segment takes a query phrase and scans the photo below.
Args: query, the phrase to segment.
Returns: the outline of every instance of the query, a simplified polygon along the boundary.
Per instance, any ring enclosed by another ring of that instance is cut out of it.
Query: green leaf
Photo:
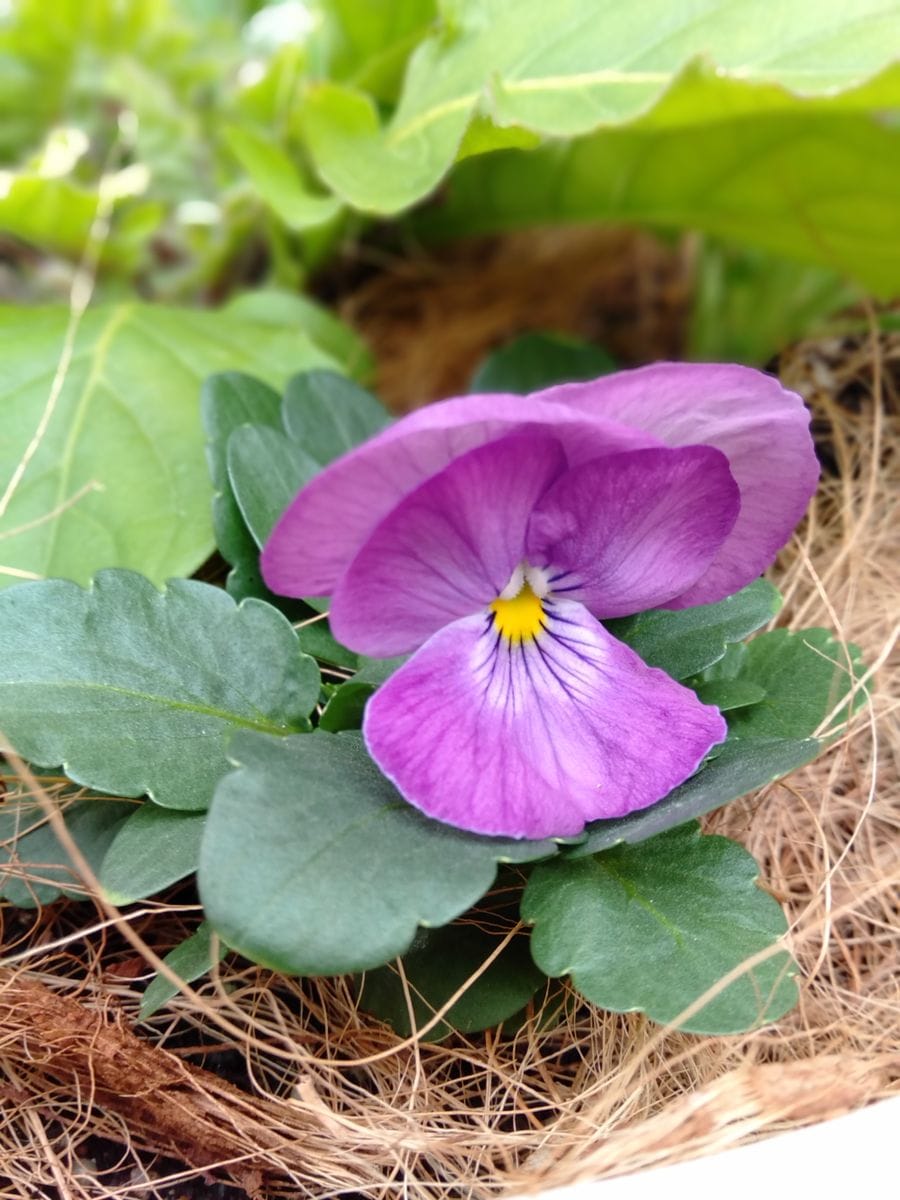
[[[205,814],[170,810],[149,802],[141,805],[118,829],[103,858],[99,874],[99,879],[109,901],[120,906],[151,896],[196,871]]]
[[[233,431],[229,438],[227,452],[228,473],[232,491],[245,523],[258,547],[264,544],[279,517],[303,485],[309,482],[320,469],[320,464],[303,450],[300,445],[278,430],[262,425],[245,425]]]
[[[844,646],[826,629],[814,628],[795,632],[779,629],[755,638],[745,649],[741,657],[739,680],[758,684],[766,690],[764,700],[748,709],[736,712],[730,722],[730,736],[741,739],[781,738],[801,738],[811,736],[847,695],[853,683],[863,672],[860,649],[854,645]],[[848,704],[835,715],[832,727],[843,723],[850,713]],[[864,693],[857,696],[855,707],[865,699]]]
[[[51,902],[61,895],[82,899],[84,891],[77,886],[80,876],[33,798],[10,798],[0,805],[0,896],[19,908],[31,908]],[[103,858],[113,838],[134,811],[133,803],[107,799],[91,798],[76,801],[63,808],[63,817],[68,831],[95,874],[99,873]]]
[[[797,739],[773,737],[728,740],[713,758],[694,775],[663,799],[648,808],[625,817],[595,823],[589,827],[586,838],[566,852],[574,859],[623,843],[637,843],[739,798],[776,780],[816,758],[824,744],[812,738]]]
[[[591,1002],[616,1012],[642,1011],[659,1023],[670,1023],[741,963],[777,942],[788,927],[779,904],[757,886],[758,867],[752,857],[736,843],[719,836],[702,836],[694,823],[633,846],[623,846],[586,860],[549,862],[535,867],[527,884],[522,905],[523,919],[534,924],[531,950],[537,965],[551,977],[569,974],[575,987]],[[695,1033],[720,1034],[740,1032],[776,1020],[797,1003],[793,964],[787,952],[778,952],[739,977],[678,1027]]]
[[[640,222],[664,229],[693,229],[852,277],[880,295],[893,296],[900,267],[900,219],[895,201],[900,187],[900,130],[877,117],[878,97],[889,107],[897,107],[900,70],[887,74],[868,88],[820,100],[793,99],[787,91],[715,76],[699,68],[688,72],[652,111],[625,128],[606,129],[564,145],[552,144],[530,152],[510,151],[462,162],[453,174],[439,208],[426,212],[416,230],[422,235],[448,237],[553,223],[596,221]]]
[[[327,732],[336,733],[345,730],[360,729],[366,702],[376,689],[372,684],[350,680],[337,688],[328,701],[319,720],[319,728]]]
[[[333,371],[317,370],[294,376],[288,383],[285,393],[283,419],[286,432],[310,457],[323,466],[380,432],[390,423],[390,416],[374,396],[347,378]]]
[[[245,734],[233,740],[230,756],[240,767],[219,784],[204,834],[198,880],[207,917],[229,946],[258,962],[284,972],[317,975],[364,970],[384,964],[408,949],[419,925],[436,926],[448,923],[486,893],[493,882],[498,861],[523,862],[554,854],[554,843],[478,837],[430,820],[406,803],[370,760],[357,734],[315,734],[283,740]]]
[[[187,983],[191,983],[208,973],[217,962],[221,962],[228,952],[228,948],[219,940],[214,955],[212,945],[213,929],[205,920],[193,934],[178,945],[163,958],[163,962],[179,975]],[[171,999],[178,994],[178,989],[163,975],[157,974],[149,983],[142,997],[139,1009],[139,1019],[146,1020],[159,1010]]]
[[[172,575],[190,575],[211,552],[210,487],[203,461],[203,438],[196,401],[202,379],[214,371],[244,368],[278,383],[299,367],[332,365],[331,360],[300,333],[250,323],[226,314],[129,304],[88,310],[80,323],[68,371],[43,436],[0,519],[0,587],[27,576],[61,575],[85,583],[98,567],[119,566],[137,569],[159,584]],[[37,431],[46,408],[69,320],[68,310],[54,307],[24,310],[0,309],[0,352],[4,365],[4,381],[0,389],[0,497],[4,494]]]
[[[722,658],[729,643],[738,642],[771,620],[780,608],[781,598],[776,588],[761,578],[723,601],[674,611],[662,609],[652,610],[631,617],[609,620],[604,623],[609,632],[632,647],[648,665],[661,668],[675,679],[685,679]]]
[[[702,703],[717,707],[724,712],[746,707],[760,703],[766,696],[765,688],[749,680],[738,679],[734,680],[713,680],[698,684],[695,689]]]
[[[702,362],[736,362],[764,367],[774,355],[801,338],[822,332],[827,318],[858,302],[859,294],[839,273],[819,266],[804,264],[746,246],[721,242],[706,237],[698,250],[686,358]]]
[[[431,1018],[484,962],[497,945],[499,940],[474,924],[455,923],[436,930],[421,930],[403,960],[416,1028],[421,1029]],[[432,1043],[441,1040],[453,1032],[470,1033],[496,1026],[522,1009],[546,980],[531,958],[527,938],[517,936],[484,973],[473,982],[440,1022],[422,1038]],[[395,966],[386,966],[367,973],[361,987],[359,1001],[362,1008],[389,1023],[400,1036],[407,1037],[413,1032],[408,1005],[401,978]]]
[[[288,228],[295,231],[301,231],[324,224],[334,219],[342,209],[337,198],[317,195],[307,186],[288,154],[274,141],[247,127],[229,125],[224,128],[223,133],[227,145],[247,173],[260,196]]]
[[[162,594],[132,571],[100,571],[88,590],[62,579],[28,584],[0,593],[0,727],[24,758],[43,766],[62,765],[69,778],[102,791],[131,796],[146,794],[173,808],[203,809],[226,766],[225,748],[235,728],[245,727],[282,735],[302,729],[319,695],[319,675],[314,661],[301,653],[287,619],[261,601],[247,600],[239,607],[220,589],[194,581],[174,580]]]
[[[352,376],[364,379],[372,373],[374,364],[366,343],[351,327],[336,317],[332,311],[305,295],[271,288],[261,288],[239,294],[224,307],[224,312],[255,325],[266,325],[305,333],[317,346],[348,371]]]
[[[812,735],[836,708],[832,729],[849,717],[850,703],[839,708],[853,681],[863,671],[857,646],[844,647],[825,629],[813,629],[793,632],[781,629],[757,636],[748,645],[730,646],[726,654],[703,673],[697,689],[717,687],[760,698],[731,707],[728,740],[695,775],[653,806],[626,817],[592,824],[584,841],[566,851],[575,858],[624,842],[638,842],[765,786],[815,758],[826,743]],[[857,705],[866,698],[861,693],[856,700]]]
[[[563,0],[550,8],[541,0],[493,0],[489,3],[464,2],[445,9],[444,26],[420,44],[410,58],[400,101],[387,127],[381,125],[376,105],[362,92],[330,83],[312,88],[303,100],[302,123],[319,174],[336,193],[361,210],[391,214],[428,195],[448,170],[476,113],[488,113],[495,125],[519,127],[554,138],[571,138],[638,119],[649,110],[666,109],[665,122],[709,128],[726,116],[786,111],[803,103],[793,93],[824,96],[858,85],[889,62],[899,33],[897,13],[886,13],[880,0],[864,0],[851,11],[836,0],[817,5],[795,4],[780,13],[775,39],[764,0],[729,7],[711,0],[675,8],[666,0],[647,0],[636,15],[613,0]],[[674,84],[683,67],[701,54],[716,64],[703,76],[730,86],[727,105],[709,104],[712,88],[684,95]],[[894,74],[844,101],[847,106],[896,103],[897,80]]]
[[[477,370],[470,384],[470,392],[508,392],[525,394],[560,383],[593,379],[614,370],[616,364],[610,355],[600,347],[554,334],[532,333],[523,335],[492,353]]]
[[[359,666],[359,656],[336,641],[331,634],[327,621],[317,620],[307,625],[303,625],[295,630],[302,651],[322,661],[338,667],[354,670]]]

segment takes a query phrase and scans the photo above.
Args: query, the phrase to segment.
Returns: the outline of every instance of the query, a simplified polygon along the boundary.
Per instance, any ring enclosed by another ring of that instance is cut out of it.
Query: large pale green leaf
[[[196,871],[205,814],[165,809],[149,801],[139,806],[117,830],[103,857],[99,873],[99,880],[111,903],[121,905],[149,897]]]
[[[900,269],[900,129],[850,105],[849,99],[789,101],[787,94],[694,72],[689,73],[649,114],[626,127],[603,130],[565,145],[550,145],[531,152],[510,151],[462,163],[455,172],[440,206],[424,216],[423,231],[446,236],[549,223],[605,220],[649,223],[667,229],[694,228],[851,276],[881,294],[893,295]],[[760,103],[757,113],[744,111],[751,96]],[[900,105],[896,87],[890,85],[891,105]]]
[[[247,173],[262,199],[290,230],[300,231],[327,223],[337,216],[341,208],[340,201],[334,197],[316,195],[305,183],[288,154],[276,142],[249,128],[233,125],[225,128],[225,138],[230,149]]]
[[[438,183],[453,161],[473,117],[481,111],[500,127],[520,127],[552,137],[573,137],[633,120],[652,108],[690,61],[702,55],[736,83],[729,106],[733,115],[785,109],[796,103],[793,95],[816,96],[859,85],[889,63],[900,36],[900,9],[884,0],[862,0],[851,9],[835,0],[793,0],[780,6],[776,16],[764,0],[729,6],[710,0],[675,6],[668,0],[645,0],[637,10],[613,0],[563,0],[550,7],[542,0],[465,0],[444,6],[443,27],[420,44],[411,57],[399,103],[391,121],[383,127],[374,103],[365,93],[331,83],[312,90],[303,107],[304,127],[318,170],[332,189],[363,210],[392,213],[420,199]],[[705,124],[718,115],[706,92],[668,116],[669,123]],[[883,104],[896,95],[899,78],[895,75],[846,100],[849,106]],[[771,85],[762,98],[753,90],[759,80]]]
[[[570,975],[575,988],[598,1006],[618,1012],[641,1010],[657,1022],[670,1023],[743,961],[773,945],[788,927],[779,904],[757,886],[758,867],[752,857],[736,843],[719,836],[702,836],[694,823],[633,846],[622,846],[586,860],[563,859],[536,866],[528,882],[522,904],[523,919],[535,924],[531,950],[537,964],[550,976]],[[778,952],[743,974],[679,1026],[688,1031],[717,1034],[738,1032],[775,1020],[797,1003],[792,961],[786,952]]]
[[[299,332],[254,323],[229,314],[127,304],[88,311],[81,322],[69,368],[39,444],[0,519],[0,587],[27,576],[63,576],[85,583],[96,569],[108,566],[132,567],[159,583],[172,575],[190,575],[211,551],[210,485],[203,459],[203,438],[197,402],[202,379],[216,370],[243,369],[280,384],[298,368],[333,365],[332,360]],[[68,312],[56,307],[27,310],[0,309],[0,355],[4,364],[0,388],[0,498],[40,427],[63,346]]]
[[[225,748],[234,730],[243,727],[283,735],[309,726],[306,718],[318,699],[319,675],[314,660],[302,654],[289,622],[276,610],[255,599],[238,606],[220,589],[194,581],[172,580],[163,594],[135,572],[112,570],[99,572],[89,590],[61,579],[23,585],[0,593],[0,729],[23,757],[42,766],[62,766],[72,780],[114,794],[134,796],[146,793],[170,808],[204,809],[226,767]]]
[[[254,960],[286,972],[317,975],[369,969],[383,964],[407,950],[419,925],[436,926],[448,923],[485,894],[494,880],[498,861],[523,862],[554,854],[555,843],[480,837],[428,819],[404,801],[367,756],[360,735],[316,733],[284,740],[247,734],[234,738],[230,755],[240,767],[220,783],[205,827],[198,877],[201,896],[209,921],[228,944]]]

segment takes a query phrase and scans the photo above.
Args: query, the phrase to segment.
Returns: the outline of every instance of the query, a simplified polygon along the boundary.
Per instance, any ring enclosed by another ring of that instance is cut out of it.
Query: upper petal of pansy
[[[610,636],[582,605],[575,602],[544,600],[543,626],[534,638],[511,642],[497,632],[492,614],[475,614],[441,629],[373,695],[364,713],[364,737],[374,759],[407,800],[438,820],[478,833],[533,838],[574,835],[593,819],[617,817],[653,804],[692,774],[710,748],[724,738],[727,726],[718,710],[701,704],[695,694],[659,670],[648,667],[632,650]]]
[[[567,406],[521,396],[499,394],[464,397],[430,405],[413,413],[333,463],[305,486],[280,518],[260,557],[262,572],[268,586],[278,594],[296,596],[330,594],[344,570],[374,527],[405,495],[465,452],[517,430],[550,428],[563,446],[571,465],[610,452],[661,444],[653,435]]]
[[[527,558],[532,565],[551,568],[550,585],[552,592],[582,602],[598,618],[627,615],[658,606],[686,591],[707,569],[735,523],[740,507],[740,495],[724,454],[710,446],[634,450],[582,465],[565,473],[539,501],[530,523],[526,546]]]
[[[567,464],[560,443],[546,432],[512,434],[465,453],[402,499],[373,531],[342,577],[332,597],[329,622],[336,637],[350,648],[375,657],[387,657],[413,650],[444,625],[487,605],[501,593],[524,554],[527,525],[533,508]]]
[[[667,445],[709,444],[725,452],[741,492],[741,511],[732,531],[704,575],[667,606],[680,607],[716,601],[736,591],[761,573],[788,539],[805,510],[818,480],[818,466],[809,429],[809,415],[800,396],[783,388],[776,379],[753,369],[735,365],[664,363],[605,376],[593,382],[562,385],[534,394],[534,399],[570,408],[574,411],[620,421],[653,434]]]

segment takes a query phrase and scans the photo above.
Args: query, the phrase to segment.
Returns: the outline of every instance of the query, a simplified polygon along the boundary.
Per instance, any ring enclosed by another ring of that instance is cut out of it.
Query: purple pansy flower
[[[591,820],[621,816],[652,804],[690,776],[727,729],[721,714],[607,633],[598,619],[720,600],[755,579],[789,537],[815,487],[818,472],[803,401],[769,376],[738,366],[663,364],[523,396],[483,395],[449,400],[416,411],[326,468],[303,489],[284,513],[262,553],[263,574],[272,591],[291,596],[330,594],[332,632],[348,647],[376,658],[415,652],[368,701],[363,731],[371,755],[408,801],[439,820],[480,833],[535,838],[576,834]]]

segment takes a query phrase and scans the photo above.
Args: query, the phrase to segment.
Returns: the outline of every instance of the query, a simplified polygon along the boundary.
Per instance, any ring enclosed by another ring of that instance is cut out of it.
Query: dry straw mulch
[[[224,1195],[218,1179],[254,1197],[490,1197],[670,1162],[851,1109],[897,1089],[900,1067],[900,942],[896,711],[886,661],[893,642],[898,583],[897,443],[900,339],[871,335],[797,346],[781,363],[784,379],[809,397],[829,469],[809,518],[772,573],[788,598],[781,620],[792,625],[824,624],[860,644],[875,670],[868,682],[870,699],[840,742],[812,766],[710,817],[708,827],[740,839],[761,862],[763,881],[786,905],[802,981],[801,1005],[778,1025],[741,1037],[705,1038],[661,1030],[638,1015],[605,1014],[573,1002],[561,1026],[541,1029],[540,998],[530,1022],[513,1038],[492,1032],[435,1045],[401,1039],[357,1010],[349,980],[292,981],[232,958],[144,1025],[136,1022],[142,984],[165,951],[199,919],[189,890],[121,913],[102,902],[88,876],[85,904],[63,903],[33,913],[3,912],[6,958],[0,972],[1,1196],[81,1198]],[[393,366],[392,394],[406,407],[431,389]],[[24,876],[40,879],[40,864],[20,864]],[[444,322],[450,347],[462,338]],[[443,377],[434,354],[429,379]],[[660,267],[654,288],[670,279]]]

